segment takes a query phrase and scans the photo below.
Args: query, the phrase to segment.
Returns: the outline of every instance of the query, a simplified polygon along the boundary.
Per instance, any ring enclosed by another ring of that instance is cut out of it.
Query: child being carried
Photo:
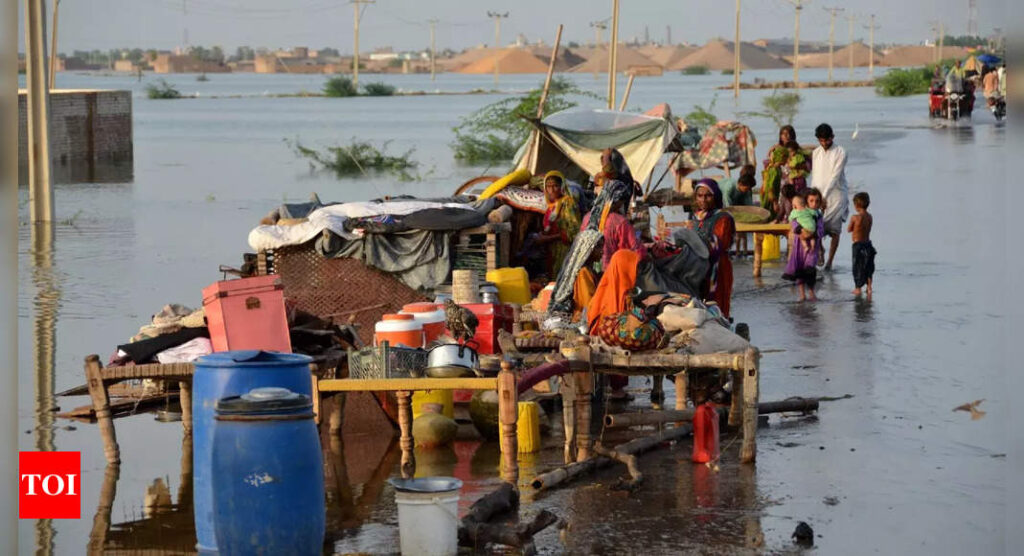
[[[790,222],[796,221],[800,228],[812,231],[817,230],[818,222],[822,215],[820,210],[808,208],[805,194],[801,193],[796,195],[792,199],[792,204],[793,208],[789,215]],[[800,238],[805,250],[817,250],[817,239],[808,239]]]

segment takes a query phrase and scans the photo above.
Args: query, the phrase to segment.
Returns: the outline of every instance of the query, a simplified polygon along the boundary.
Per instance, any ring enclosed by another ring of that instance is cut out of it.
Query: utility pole
[[[607,106],[609,110],[613,110],[615,106],[617,61],[618,24],[619,4],[619,0],[613,0],[612,23],[609,50],[609,61],[608,104]]]
[[[671,31],[671,27],[670,25],[666,25],[666,46],[672,46]]]
[[[936,63],[938,62],[940,58],[938,49],[939,41],[939,23],[935,21],[929,22],[931,29],[935,35],[935,38],[933,46],[933,62]]]
[[[58,13],[60,0],[54,0],[53,23],[52,21],[51,40],[50,58],[49,69],[49,89],[55,89],[55,76],[57,69],[57,37]]]
[[[856,16],[850,13],[847,17],[849,25],[849,39],[848,43],[849,65],[849,73],[851,80],[854,73],[854,58],[853,54],[854,34],[854,24],[856,20]]]
[[[189,38],[188,40],[187,17],[187,0],[182,0],[183,20],[182,50],[181,54],[184,55],[187,53]]]
[[[740,51],[741,47],[740,32],[740,0],[736,0],[735,19],[734,57],[734,81],[733,85],[734,89],[734,98],[738,99],[740,88]]]
[[[944,23],[940,20],[939,27],[939,32],[940,36],[939,41],[939,61],[943,60],[944,53],[943,48],[944,50],[944,39],[945,35],[944,28]]]
[[[873,75],[874,59],[874,32],[877,27],[875,23],[875,14],[870,14],[870,25],[864,27],[870,30],[869,37],[869,75]]]
[[[977,21],[977,5],[976,0],[968,0],[968,9],[967,32],[967,36],[976,37],[978,36]]]
[[[508,12],[502,13],[488,11],[487,13],[488,17],[494,19],[495,25],[495,44],[494,44],[496,51],[501,50],[500,39],[500,23],[502,18],[508,18],[509,14]],[[496,86],[499,81],[499,54],[497,51],[494,60],[494,82]]]
[[[601,43],[601,32],[608,27],[605,22],[606,20],[591,22],[590,25],[594,29],[595,33],[595,40],[594,44],[595,54]],[[594,77],[596,81],[599,75],[598,69],[596,63],[594,66]]]
[[[48,124],[49,92],[47,85],[47,67],[44,0],[26,0],[24,29],[26,58],[27,120],[27,149],[29,172],[29,195],[31,224],[48,223],[53,221],[53,194],[51,186],[51,162],[49,154]]]
[[[832,84],[833,78],[833,74],[834,62],[833,58],[834,54],[834,35],[836,14],[845,10],[842,8],[830,7],[828,8],[822,8],[830,13],[829,49],[828,81]],[[852,44],[851,46],[851,53],[852,51]]]
[[[799,84],[799,42],[800,20],[800,13],[804,6],[803,5],[804,0],[788,0],[795,6],[795,21],[794,44],[793,64],[794,74],[794,87],[798,88]]]
[[[358,90],[359,66],[359,27],[361,16],[361,5],[366,4],[373,4],[376,0],[349,0],[354,8],[354,46],[353,69],[353,85]]]
[[[436,47],[435,40],[435,27],[438,20],[436,18],[428,20],[430,27],[430,67],[431,81],[436,80],[435,71]]]

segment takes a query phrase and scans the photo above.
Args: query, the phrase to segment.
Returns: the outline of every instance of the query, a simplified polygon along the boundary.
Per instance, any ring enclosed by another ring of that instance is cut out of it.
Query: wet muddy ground
[[[761,401],[800,396],[853,396],[823,405],[815,417],[773,417],[759,430],[757,465],[739,466],[731,433],[722,434],[726,452],[718,474],[688,462],[689,440],[640,458],[646,484],[632,495],[608,489],[624,471],[616,466],[539,497],[524,488],[524,516],[547,507],[570,520],[564,539],[552,529],[537,537],[542,553],[676,553],[785,552],[795,548],[789,537],[799,520],[812,525],[823,553],[1005,553],[1008,403],[1002,346],[1009,340],[1003,292],[1005,285],[1005,224],[1005,130],[980,110],[969,125],[933,127],[924,117],[924,98],[876,99],[870,90],[810,91],[796,124],[803,143],[819,121],[830,120],[848,151],[851,192],[870,191],[878,253],[873,301],[853,298],[848,235],[842,239],[835,270],[820,281],[818,303],[796,303],[796,292],[780,279],[780,264],[768,264],[761,280],[751,278],[749,260],[737,261],[733,316],[750,324],[753,343],[762,350]],[[152,105],[136,99],[136,158],[133,184],[70,184],[57,189],[58,223],[52,239],[21,230],[19,308],[22,449],[57,449],[83,452],[83,519],[22,523],[18,538],[24,552],[80,554],[88,547],[187,550],[195,542],[180,425],[155,423],[150,414],[117,420],[123,463],[116,471],[105,468],[97,430],[91,425],[52,419],[52,408],[85,405],[85,398],[53,398],[51,393],[83,383],[82,358],[92,352],[105,357],[167,301],[196,305],[200,287],[220,278],[216,264],[238,263],[246,234],[259,217],[288,195],[294,201],[317,189],[324,198],[344,198],[354,185],[304,173],[304,166],[277,151],[296,125],[307,135],[345,138],[373,125],[331,126],[351,115],[330,113],[321,125],[298,99],[276,99],[281,112],[266,111],[266,100],[198,101]],[[394,493],[383,480],[398,473],[397,447],[382,439],[345,438],[340,446],[325,443],[335,489],[328,488],[330,533],[339,552],[397,552]],[[419,455],[420,471],[466,478],[461,509],[498,484],[496,443],[457,442],[455,449]],[[398,136],[398,148],[428,137],[422,157],[446,168],[445,131],[468,107],[441,113],[417,107],[405,129],[378,132]],[[635,89],[632,97],[645,106],[667,99],[682,113],[691,102],[706,102],[711,85],[672,76]],[[543,452],[521,462],[522,480],[561,462],[560,438],[552,436]],[[484,169],[456,169],[407,188],[433,195]],[[977,421],[952,408],[979,398],[986,415]],[[770,121],[756,123],[762,156],[774,133]],[[645,380],[633,379],[634,409],[647,403]],[[494,99],[465,97],[484,105]]]

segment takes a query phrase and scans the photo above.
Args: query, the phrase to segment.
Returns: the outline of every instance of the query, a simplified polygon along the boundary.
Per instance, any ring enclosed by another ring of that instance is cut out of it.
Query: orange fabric
[[[612,257],[606,269],[588,306],[588,328],[592,334],[596,323],[600,321],[601,317],[618,314],[625,310],[624,295],[627,291],[635,286],[637,274],[637,267],[641,259],[640,255],[633,251],[623,249],[616,252]]]
[[[733,286],[733,271],[729,252],[729,248],[733,242],[735,234],[735,224],[733,218],[719,218],[711,231],[718,239],[720,250],[714,296],[714,300],[717,304],[726,318],[730,316],[731,293]]]
[[[574,320],[577,319],[584,308],[588,307],[596,291],[596,285],[593,273],[588,267],[584,267],[577,275],[574,285],[573,293],[574,297]]]

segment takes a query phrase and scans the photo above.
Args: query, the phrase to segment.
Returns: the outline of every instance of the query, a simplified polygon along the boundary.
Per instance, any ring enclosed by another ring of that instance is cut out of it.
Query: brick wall
[[[50,154],[56,172],[60,166],[85,164],[91,166],[97,163],[128,163],[129,167],[133,159],[132,97],[130,91],[100,90],[58,90],[50,93]],[[27,100],[25,91],[19,91],[19,165],[27,165]]]

